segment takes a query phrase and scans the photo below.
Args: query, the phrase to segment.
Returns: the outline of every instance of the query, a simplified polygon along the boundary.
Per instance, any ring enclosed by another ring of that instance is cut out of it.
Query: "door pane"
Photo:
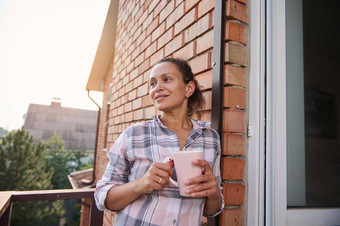
[[[287,169],[288,179],[287,183],[288,203],[289,207],[308,206],[340,206],[340,74],[340,31],[339,27],[340,21],[340,1],[336,0],[325,1],[322,5],[319,1],[313,0],[303,1],[287,0],[286,8],[287,14],[287,132],[287,144],[288,152]]]

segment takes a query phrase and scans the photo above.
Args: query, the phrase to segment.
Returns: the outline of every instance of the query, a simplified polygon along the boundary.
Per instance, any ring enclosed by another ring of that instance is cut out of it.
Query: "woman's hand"
[[[194,185],[188,189],[187,188],[186,193],[191,195],[193,197],[206,197],[210,199],[219,199],[220,195],[220,190],[219,190],[217,182],[216,177],[213,173],[213,171],[206,160],[195,160],[192,164],[197,165],[203,167],[204,171],[202,175],[195,177],[190,179],[185,182],[186,185]]]
[[[153,163],[148,170],[144,176],[136,180],[139,180],[138,186],[139,184],[139,190],[141,194],[150,193],[155,190],[159,190],[165,187],[169,182],[169,177],[171,177],[173,173],[173,170],[171,166],[167,163]]]

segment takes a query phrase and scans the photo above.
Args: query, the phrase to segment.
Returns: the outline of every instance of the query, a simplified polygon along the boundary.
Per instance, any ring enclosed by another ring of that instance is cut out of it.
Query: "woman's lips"
[[[160,101],[166,98],[168,96],[166,95],[160,95],[155,97],[155,101]]]

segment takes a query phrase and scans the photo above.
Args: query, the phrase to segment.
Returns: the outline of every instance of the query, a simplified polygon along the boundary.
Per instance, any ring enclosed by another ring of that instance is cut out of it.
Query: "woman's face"
[[[156,65],[152,70],[150,75],[149,84],[149,93],[154,104],[157,109],[163,112],[177,110],[175,109],[187,110],[187,104],[188,99],[192,94],[195,88],[194,82],[190,82],[187,84],[185,84],[181,73],[173,63],[168,62],[164,62]]]

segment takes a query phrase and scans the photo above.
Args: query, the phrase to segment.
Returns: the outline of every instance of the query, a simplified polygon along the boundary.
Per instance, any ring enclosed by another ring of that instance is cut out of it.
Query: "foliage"
[[[45,145],[41,143],[34,144],[32,136],[22,128],[20,129],[9,133],[0,141],[0,190],[11,190],[15,191],[20,190],[47,190],[52,188],[51,179],[53,175],[53,169],[46,169],[46,157]],[[42,202],[18,203],[14,205],[11,220],[11,225],[27,225],[27,221],[32,225],[47,225],[51,222],[55,222],[55,216],[63,214],[62,205],[62,201],[56,202]]]
[[[82,163],[82,158],[87,157],[85,150],[78,151],[70,150],[65,150],[64,146],[64,142],[57,133],[50,137],[46,144],[47,150],[47,159],[46,163],[47,169],[53,169],[54,173],[52,179],[53,189],[62,189],[71,188],[71,184],[69,183],[68,176],[71,172],[81,170],[85,168],[89,168],[93,167],[87,163]]]

